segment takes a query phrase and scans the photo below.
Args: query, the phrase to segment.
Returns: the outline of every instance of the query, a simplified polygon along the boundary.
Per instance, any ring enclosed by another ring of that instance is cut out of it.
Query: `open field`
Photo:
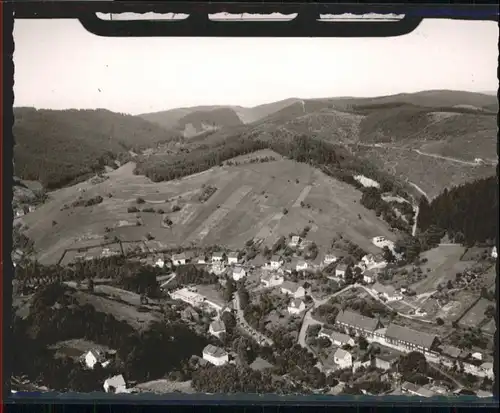
[[[462,315],[464,311],[472,305],[474,301],[478,299],[480,293],[473,293],[469,291],[461,290],[463,291],[458,291],[448,303],[438,309],[436,316],[446,321],[451,322],[455,321]]]
[[[27,235],[33,239],[40,263],[56,263],[65,249],[97,244],[116,236],[125,241],[138,241],[150,234],[159,249],[195,243],[202,245],[222,244],[232,248],[242,248],[247,240],[260,236],[269,246],[280,236],[300,231],[308,225],[318,229],[309,235],[320,247],[331,244],[332,235],[339,231],[368,252],[376,253],[380,250],[369,241],[375,236],[395,237],[386,224],[359,203],[361,193],[357,189],[329,177],[308,165],[288,160],[278,160],[270,162],[219,167],[175,181],[154,183],[145,177],[133,175],[134,163],[129,163],[108,174],[109,179],[97,184],[85,182],[50,193],[51,200],[21,219],[28,227]],[[86,199],[100,195],[104,198],[102,203],[88,207],[70,207],[61,211],[64,205],[70,205],[81,196]],[[198,196],[204,184],[216,186],[217,190],[204,204],[199,201]],[[126,210],[132,206],[142,209],[149,206],[166,213],[130,213]],[[170,229],[160,224],[166,215],[174,222]],[[145,200],[144,204],[135,203],[138,196]],[[180,211],[172,212],[172,205],[179,205]],[[292,207],[303,199],[304,207]],[[142,222],[141,227],[135,224],[139,217]],[[271,151],[261,151],[269,157]],[[262,156],[257,151],[254,156]]]
[[[92,305],[96,311],[110,314],[120,321],[125,321],[135,329],[140,330],[147,327],[152,322],[161,320],[159,313],[150,311],[151,312],[139,312],[136,307],[95,295],[80,291],[76,291],[74,294],[80,303],[81,305],[88,304]]]
[[[464,327],[478,327],[485,318],[486,318],[484,314],[486,309],[490,306],[495,304],[490,301],[482,298],[465,314],[465,316],[460,320],[459,324]]]
[[[438,284],[446,285],[448,280],[455,280],[456,272],[461,272],[473,265],[473,262],[464,261],[460,261],[460,257],[463,255],[465,248],[459,245],[443,245],[422,253],[422,258],[427,258],[428,262],[421,267],[425,276],[424,279],[410,286],[411,289],[420,294],[433,291],[437,289]]]
[[[111,349],[109,347],[97,344],[93,342],[82,339],[72,339],[59,342],[49,348],[56,350],[56,357],[57,355],[69,357],[76,359],[78,358],[88,351],[94,349],[98,349],[104,351],[108,351]]]

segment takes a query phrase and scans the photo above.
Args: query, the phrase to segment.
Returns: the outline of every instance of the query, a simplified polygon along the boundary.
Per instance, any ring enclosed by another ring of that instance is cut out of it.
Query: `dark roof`
[[[289,281],[284,281],[281,285],[280,287],[285,290],[290,291],[293,293],[297,292],[300,287],[300,285],[296,283]]]
[[[375,331],[379,322],[377,319],[366,317],[356,313],[346,310],[347,311],[342,311],[337,315],[336,322],[346,324],[350,326],[356,327],[363,330],[370,331]]]
[[[231,252],[228,254],[228,258],[238,258],[239,255],[238,252]]]
[[[386,337],[397,340],[399,340],[429,349],[435,341],[436,337],[437,336],[414,330],[391,323],[388,327],[386,331]]]

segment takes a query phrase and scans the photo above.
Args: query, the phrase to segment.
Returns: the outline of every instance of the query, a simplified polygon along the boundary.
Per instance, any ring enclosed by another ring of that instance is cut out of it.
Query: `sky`
[[[368,97],[435,89],[447,89],[473,91],[495,91],[498,87],[497,70],[499,29],[495,22],[447,20],[426,20],[411,34],[390,38],[181,38],[105,38],[88,33],[77,20],[25,20],[17,19],[14,26],[15,106],[57,109],[78,108],[105,108],[116,112],[138,114],[199,105],[239,105],[248,107],[293,97],[308,98],[351,96]]]

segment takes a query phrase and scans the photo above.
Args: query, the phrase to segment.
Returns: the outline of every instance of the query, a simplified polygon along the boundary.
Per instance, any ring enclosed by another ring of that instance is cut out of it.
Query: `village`
[[[288,239],[280,238],[271,249],[266,248],[265,254],[248,257],[245,251],[214,251],[210,254],[199,254],[184,252],[171,255],[157,254],[142,260],[161,270],[167,270],[166,275],[157,277],[160,288],[173,303],[181,318],[195,328],[200,329],[200,318],[208,316],[211,320],[206,331],[215,341],[205,347],[202,353],[192,355],[199,365],[221,366],[238,363],[238,357],[225,338],[227,327],[224,322],[226,312],[232,314],[236,322],[236,330],[250,338],[259,346],[274,348],[273,335],[277,329],[291,334],[295,342],[318,359],[317,368],[327,376],[335,375],[337,384],[326,392],[338,395],[346,383],[363,372],[386,384],[384,394],[397,395],[405,394],[423,397],[458,394],[472,394],[463,383],[462,377],[473,377],[478,381],[493,382],[493,350],[481,351],[450,344],[450,327],[445,330],[440,319],[432,320],[420,304],[430,297],[429,293],[422,299],[408,287],[396,287],[382,282],[384,271],[400,258],[393,242],[377,236],[371,242],[381,250],[380,254],[366,254],[356,261],[353,256],[340,249],[334,249],[323,255],[318,254],[317,247],[299,235],[291,235]],[[420,353],[436,375],[411,382],[404,380],[404,375],[397,370],[402,356]],[[186,265],[201,268],[218,279],[218,285],[175,285],[176,274]],[[112,360],[112,353],[96,349],[90,349],[79,357],[84,368],[93,369],[97,363],[104,367]],[[121,375],[108,378],[102,386],[106,392],[136,392]],[[269,314],[261,314],[257,320],[247,318],[264,299],[274,304]],[[223,298],[219,291],[230,282],[233,286],[229,300]],[[473,393],[479,397],[491,397],[491,392],[477,388]],[[258,358],[261,368],[272,367],[266,360]],[[491,253],[490,260],[496,259],[496,248]],[[249,240],[248,247],[256,249],[256,244]],[[102,254],[111,255],[108,248]],[[361,390],[365,394],[373,394],[368,390]]]

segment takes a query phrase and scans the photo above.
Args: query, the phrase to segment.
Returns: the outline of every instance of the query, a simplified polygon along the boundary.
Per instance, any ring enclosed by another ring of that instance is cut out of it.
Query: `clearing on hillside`
[[[85,182],[50,193],[52,199],[22,219],[28,227],[27,235],[34,240],[40,263],[56,263],[66,248],[81,248],[82,243],[95,244],[117,237],[123,241],[140,242],[144,239],[154,240],[158,247],[168,248],[195,243],[202,245],[222,244],[232,248],[242,248],[249,239],[261,238],[270,246],[279,236],[301,231],[306,226],[315,227],[308,237],[322,249],[330,246],[334,234],[339,232],[368,252],[376,253],[380,250],[372,244],[371,239],[376,236],[384,236],[389,239],[396,238],[386,223],[360,204],[361,192],[353,187],[329,177],[311,166],[285,159],[274,153],[275,161],[259,163],[247,163],[234,166],[215,167],[205,172],[174,181],[154,183],[144,176],[133,175],[134,164],[129,163],[108,174],[109,179],[97,184]],[[88,200],[97,196],[104,198],[101,203],[86,207],[71,207],[72,203],[81,197]],[[207,185],[218,188],[205,202],[200,202],[200,194]],[[270,156],[269,150],[257,152],[253,156]]]

